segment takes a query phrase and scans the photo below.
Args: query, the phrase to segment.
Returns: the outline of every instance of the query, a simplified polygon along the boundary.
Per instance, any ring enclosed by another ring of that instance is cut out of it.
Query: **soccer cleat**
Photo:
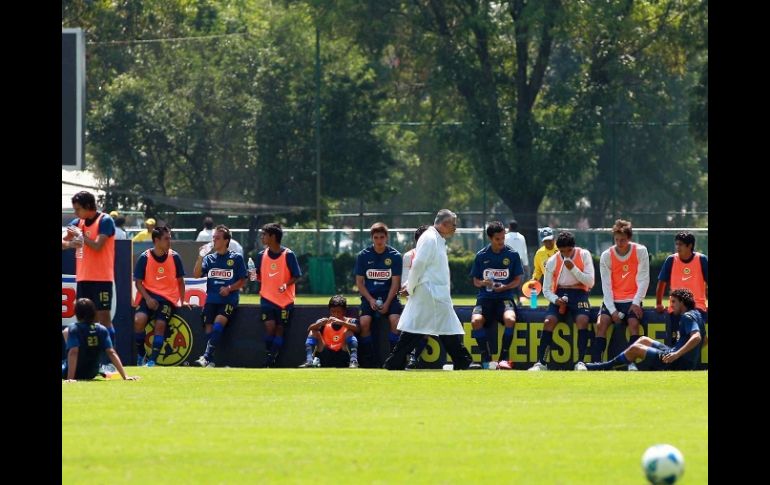
[[[639,370],[634,362],[631,362],[628,366],[628,371],[637,371]]]
[[[313,367],[321,368],[321,363],[320,358],[316,356],[313,360]]]
[[[198,359],[194,361],[195,366],[205,367],[209,366],[210,362],[206,359],[204,355],[203,355],[198,358]]]
[[[407,370],[411,370],[416,369],[417,365],[417,360],[414,355],[410,354],[408,360],[408,362],[405,368]]]
[[[577,371],[586,371],[588,370],[584,362],[577,362],[574,367],[574,370]]]
[[[357,360],[356,359],[352,359],[349,364],[349,368],[353,369],[354,368],[359,368],[359,365]]]
[[[483,368],[481,363],[476,362],[472,362],[469,366],[468,369],[471,370],[479,370]]]
[[[542,363],[538,361],[533,366],[528,369],[528,371],[547,371],[547,365]]]
[[[146,367],[154,367],[156,364],[157,363],[153,360],[147,360],[145,364],[143,365]]]
[[[147,358],[146,356],[141,356],[137,355],[137,357],[136,366],[139,367],[143,366],[146,362]]]
[[[500,370],[512,370],[513,366],[511,362],[507,360],[499,360],[497,369]]]
[[[309,368],[316,367],[313,365],[313,361],[311,360],[312,361],[307,361],[300,365],[299,364],[299,368]]]
[[[211,368],[217,367],[215,363],[210,361],[206,367]]]

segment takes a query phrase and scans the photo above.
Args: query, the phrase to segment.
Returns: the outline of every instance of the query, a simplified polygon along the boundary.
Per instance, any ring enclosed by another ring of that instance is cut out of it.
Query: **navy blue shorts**
[[[590,317],[590,304],[587,291],[576,288],[571,288],[565,289],[561,288],[557,288],[556,295],[560,297],[567,295],[568,299],[567,306],[568,308],[564,315],[559,313],[559,306],[553,303],[550,303],[546,312],[546,316],[555,315],[558,321],[566,321],[567,314],[571,314],[574,320],[580,315],[585,315]]]
[[[269,321],[273,321],[278,325],[283,325],[284,327],[288,327],[291,317],[293,313],[294,305],[290,304],[286,308],[282,309],[269,303],[262,302],[261,305],[261,320],[264,322]]]
[[[205,303],[202,313],[203,325],[213,325],[217,316],[220,315],[224,316],[227,320],[229,322],[237,306],[229,303]]]
[[[622,323],[628,324],[628,320],[629,316],[630,316],[636,319],[636,316],[630,313],[630,308],[633,302],[614,302],[617,311],[625,314],[624,318],[622,319]],[[606,315],[611,317],[611,314],[604,304],[603,302],[600,311],[600,315]],[[640,323],[646,321],[644,312],[641,319],[637,319]]]
[[[662,359],[665,355],[673,352],[673,348],[667,346],[659,342],[653,341],[652,346],[647,349],[644,359],[636,366],[641,370],[694,370],[691,359],[687,358],[688,354],[680,358],[669,364],[664,363]]]
[[[370,303],[363,298],[361,298],[362,302],[359,309],[359,316],[370,316],[374,318],[375,314],[382,316],[399,315],[402,313],[403,309],[402,305],[396,296],[391,303],[388,309],[387,314],[384,315],[372,309]]]
[[[143,313],[148,315],[150,322],[154,322],[160,320],[167,323],[173,315],[174,307],[168,300],[155,296],[152,297],[157,300],[158,306],[156,310],[152,310],[147,306],[147,302],[143,297],[135,313]]]
[[[473,315],[482,315],[486,322],[495,321],[504,326],[503,314],[508,311],[514,311],[515,314],[517,307],[514,300],[510,299],[500,299],[478,298],[472,312]]]
[[[93,301],[96,307],[97,311],[107,310],[111,310],[113,282],[91,281],[81,281],[76,283],[76,298],[87,298]]]
[[[350,362],[350,355],[346,350],[333,351],[326,347],[318,354],[322,368],[326,367],[339,368],[348,367]]]

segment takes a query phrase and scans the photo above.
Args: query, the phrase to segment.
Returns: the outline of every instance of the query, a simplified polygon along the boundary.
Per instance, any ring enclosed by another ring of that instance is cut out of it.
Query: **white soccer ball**
[[[678,449],[671,445],[667,444],[658,444],[647,449],[643,455],[642,460],[642,468],[648,480],[653,484],[672,484],[682,477],[684,470],[684,459],[682,454]]]

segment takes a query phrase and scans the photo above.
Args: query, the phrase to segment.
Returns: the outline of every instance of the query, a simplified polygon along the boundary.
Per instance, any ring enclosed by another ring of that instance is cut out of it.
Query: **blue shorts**
[[[478,298],[475,306],[472,311],[472,315],[482,315],[486,322],[495,321],[504,326],[503,314],[508,311],[514,311],[514,316],[516,312],[516,308],[515,300],[507,299],[500,299]]]
[[[291,317],[293,313],[294,306],[292,303],[283,309],[268,302],[262,301],[260,305],[261,309],[261,319],[263,322],[272,321],[279,325],[286,327],[289,325]]]
[[[565,289],[561,288],[557,288],[556,295],[561,297],[566,295],[568,297],[567,310],[564,315],[559,313],[559,306],[550,302],[546,312],[546,316],[556,316],[557,321],[565,321],[568,314],[572,315],[573,320],[580,315],[585,315],[590,317],[590,310],[589,293],[584,290],[576,288],[571,288]]]
[[[673,348],[667,346],[655,340],[647,350],[644,359],[636,366],[641,370],[694,370],[691,360],[687,358],[687,355],[683,356],[669,364],[664,363],[662,359],[666,355],[673,352]]]
[[[640,321],[640,323],[646,321],[644,312],[641,319],[639,319],[634,315],[630,313],[630,308],[633,302],[614,302],[617,311],[625,314],[624,318],[620,321],[623,323],[628,324],[629,317],[636,319]],[[600,315],[606,315],[611,317],[611,314],[604,304],[603,302],[600,311]]]
[[[150,322],[163,321],[167,323],[173,315],[174,307],[169,301],[155,295],[151,295],[158,301],[158,306],[156,310],[152,310],[147,306],[147,302],[143,297],[135,313],[143,313],[148,315]]]
[[[403,308],[397,296],[394,298],[390,305],[386,314],[384,315],[372,309],[368,301],[362,297],[361,300],[362,302],[360,306],[359,312],[359,316],[370,316],[374,318],[375,314],[383,316],[395,315],[399,315],[403,312]]]
[[[202,314],[203,325],[213,325],[217,316],[221,315],[225,317],[228,323],[237,307],[237,305],[226,303],[205,303]]]
[[[76,283],[76,298],[87,298],[93,301],[96,307],[97,311],[111,310],[113,282],[95,281],[81,281]]]

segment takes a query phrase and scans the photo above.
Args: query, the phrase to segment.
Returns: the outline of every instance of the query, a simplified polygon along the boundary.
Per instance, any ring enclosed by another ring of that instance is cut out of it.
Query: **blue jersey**
[[[368,291],[374,298],[381,297],[385,300],[390,290],[393,276],[401,276],[403,263],[401,254],[393,248],[387,245],[383,253],[377,253],[373,245],[362,250],[357,256],[354,271],[354,275],[364,277],[365,286]]]
[[[98,234],[105,234],[107,237],[115,235],[115,227],[114,220],[106,213],[100,221],[98,229]],[[91,224],[101,213],[97,211],[96,215],[91,219],[85,220],[86,224],[87,225]],[[68,224],[74,226],[78,226],[80,220],[79,218],[75,218]]]
[[[683,368],[695,369],[700,358],[702,345],[705,334],[705,326],[701,314],[698,310],[694,309],[686,312],[681,315],[679,323],[679,338],[672,350],[676,351],[683,347],[689,340],[692,333],[696,331],[700,333],[702,341],[693,349],[685,355],[677,359],[683,361]]]
[[[98,373],[104,351],[113,347],[109,334],[106,328],[98,323],[91,324],[81,323],[73,323],[68,326],[68,337],[66,345],[66,349],[68,354],[70,349],[77,347],[78,351],[77,366],[75,376],[76,379],[93,379]]]
[[[675,255],[674,254],[668,256],[664,263],[658,276],[658,280],[661,281],[670,282],[672,268]],[[708,284],[708,260],[706,255],[700,254],[700,262],[704,281]],[[691,257],[688,261],[682,261],[686,264],[693,260]],[[694,252],[692,257],[697,256]]]
[[[207,255],[203,258],[202,265],[202,272],[203,276],[207,277],[207,303],[220,304],[226,303],[231,304],[237,304],[239,301],[239,291],[234,291],[224,298],[218,293],[222,287],[232,284],[247,277],[247,270],[242,256],[238,253],[234,251],[228,251],[224,256],[216,252]]]
[[[509,283],[514,280],[517,276],[523,275],[523,268],[519,254],[509,246],[505,245],[502,251],[498,253],[493,252],[490,243],[484,248],[477,253],[469,276],[484,280],[487,273],[493,281],[504,285]],[[479,289],[477,297],[481,299],[513,299],[514,293],[513,289],[502,292],[487,291],[485,287]]]

